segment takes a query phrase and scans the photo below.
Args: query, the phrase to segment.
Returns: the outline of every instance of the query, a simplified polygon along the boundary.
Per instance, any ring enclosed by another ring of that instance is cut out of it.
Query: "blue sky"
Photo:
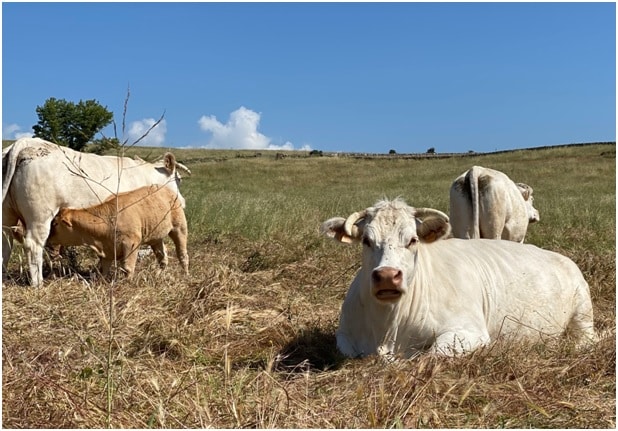
[[[2,2],[2,127],[4,140],[30,133],[38,120],[35,109],[51,97],[76,102],[94,99],[114,113],[119,138],[131,141],[164,113],[164,120],[142,143],[165,147],[306,149],[384,153],[392,149],[399,153],[424,152],[432,146],[439,152],[490,151],[580,142],[615,141],[616,128],[616,3],[23,3]],[[130,91],[124,136],[121,129],[123,106],[128,87]],[[113,128],[104,129],[105,136],[114,136]]]

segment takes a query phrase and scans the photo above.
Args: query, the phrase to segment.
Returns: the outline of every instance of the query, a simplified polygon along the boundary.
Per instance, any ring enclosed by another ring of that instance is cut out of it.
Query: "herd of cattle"
[[[579,346],[598,339],[593,327],[593,311],[588,285],[577,266],[565,256],[523,243],[528,224],[539,220],[539,213],[533,206],[532,187],[511,181],[503,172],[475,166],[454,180],[450,192],[450,217],[436,209],[410,207],[401,199],[380,201],[371,207],[344,217],[331,218],[321,225],[321,233],[343,243],[363,243],[362,264],[343,301],[336,338],[339,350],[350,358],[374,354],[409,358],[427,350],[442,355],[455,355],[472,351],[499,337],[531,338],[551,337],[567,332]],[[100,256],[102,273],[107,275],[115,259],[129,277],[133,273],[140,244],[150,245],[161,268],[168,263],[163,239],[172,237],[181,266],[188,273],[187,224],[184,212],[185,202],[179,190],[179,169],[189,171],[168,152],[160,162],[150,163],[138,159],[80,153],[37,138],[22,138],[2,151],[3,244],[3,270],[9,260],[14,239],[21,241],[27,257],[29,278],[32,285],[39,286],[43,283],[42,269],[44,245],[87,245]]]

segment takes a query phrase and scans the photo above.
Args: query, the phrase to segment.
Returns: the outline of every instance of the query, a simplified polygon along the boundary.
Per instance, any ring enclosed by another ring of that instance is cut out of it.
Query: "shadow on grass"
[[[90,257],[87,265],[82,265],[77,247],[61,247],[60,253],[47,246],[44,249],[42,270],[44,283],[51,280],[71,277],[75,275],[86,280],[90,280],[96,272],[98,258],[94,257]],[[3,281],[9,281],[18,286],[22,286],[27,287],[31,285],[30,280],[27,261],[22,250],[12,253],[12,261],[8,266],[7,272],[3,270]]]
[[[279,359],[275,366],[275,370],[280,372],[299,373],[310,371],[316,372],[334,370],[339,369],[347,358],[340,353],[336,346],[336,340],[334,332],[315,327],[304,330],[295,338],[290,341],[279,353]]]
[[[70,279],[73,277],[88,281],[93,281],[100,280],[102,276],[98,273],[82,269],[78,270],[71,268],[64,267],[57,269],[50,270],[44,267],[43,274],[43,285],[53,280],[66,279]],[[2,282],[9,282],[17,286],[24,287],[31,287],[30,278],[27,270],[19,269],[12,269],[7,272],[2,274]]]

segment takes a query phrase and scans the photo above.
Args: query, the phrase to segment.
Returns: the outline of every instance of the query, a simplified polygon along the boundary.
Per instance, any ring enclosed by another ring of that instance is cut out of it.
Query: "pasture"
[[[17,246],[3,281],[2,308],[2,426],[8,428],[591,428],[615,428],[616,195],[615,145],[602,144],[474,156],[423,160],[320,157],[275,159],[275,155],[265,151],[257,158],[250,152],[194,150],[172,150],[178,159],[193,171],[181,184],[189,227],[190,276],[183,275],[169,241],[170,265],[157,275],[152,255],[138,262],[134,280],[105,282],[88,274],[94,259],[86,250],[79,249],[77,272],[62,277],[49,275],[42,289],[26,288],[25,255]],[[343,216],[372,205],[378,198],[402,196],[411,206],[436,208],[448,213],[448,192],[452,180],[474,164],[501,170],[515,181],[531,184],[542,221],[530,226],[525,241],[567,255],[577,263],[590,285],[597,329],[609,335],[587,351],[578,351],[560,340],[545,343],[508,345],[499,342],[463,358],[425,357],[388,364],[376,358],[346,359],[337,352],[334,337],[341,303],[360,262],[360,246],[345,247],[317,234],[321,222],[333,216]],[[130,152],[153,158],[163,155],[161,149],[130,148]]]

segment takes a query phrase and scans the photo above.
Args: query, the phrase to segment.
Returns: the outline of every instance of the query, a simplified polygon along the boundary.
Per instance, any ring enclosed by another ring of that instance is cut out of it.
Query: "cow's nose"
[[[387,283],[391,285],[396,288],[401,288],[403,277],[402,271],[398,269],[390,267],[384,267],[376,269],[372,272],[372,279],[374,283],[378,285]]]

